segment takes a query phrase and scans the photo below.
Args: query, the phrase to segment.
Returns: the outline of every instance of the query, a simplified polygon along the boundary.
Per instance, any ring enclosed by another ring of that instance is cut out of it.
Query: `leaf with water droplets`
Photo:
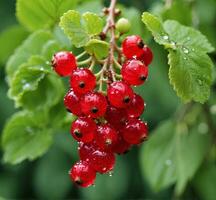
[[[177,93],[177,95],[181,97],[184,102],[188,102],[192,100],[203,103],[209,98],[210,92],[210,86],[212,82],[212,63],[209,57],[205,53],[196,51],[196,53],[192,51],[186,54],[184,49],[174,51],[169,49],[169,56],[168,56],[170,68],[169,71],[169,75],[170,81],[174,88]]]
[[[163,45],[169,52],[169,66],[170,64],[169,74],[170,82],[173,86],[176,91],[178,96],[185,102],[191,101],[193,100],[198,102],[203,103],[209,98],[210,91],[210,87],[212,83],[213,64],[211,60],[207,54],[213,51],[214,49],[205,36],[198,31],[190,27],[187,27],[173,20],[168,20],[163,23],[160,20],[160,19],[149,13],[144,13],[142,17],[143,21],[147,27],[152,33],[156,42]]]
[[[32,113],[30,112],[22,111],[13,115],[9,120],[5,126],[3,132],[2,141],[2,145],[4,153],[4,157],[3,158],[5,162],[13,164],[17,164],[21,162],[26,159],[33,160],[38,157],[44,154],[48,149],[52,143],[53,134],[51,134],[51,130],[44,126],[45,122],[43,112],[36,112]]]

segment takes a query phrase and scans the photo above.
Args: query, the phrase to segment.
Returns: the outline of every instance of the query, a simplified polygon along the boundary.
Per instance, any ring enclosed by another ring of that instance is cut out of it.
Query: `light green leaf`
[[[92,36],[99,34],[102,30],[102,19],[98,16],[95,14],[88,12],[89,13],[84,13],[82,17],[78,11],[72,10],[70,10],[62,16],[60,22],[60,26],[64,31],[67,36],[71,39],[73,45],[74,45],[79,48],[80,47],[85,46]]]
[[[28,35],[27,31],[22,27],[18,25],[14,25],[9,27],[2,32],[0,34],[0,43],[2,47],[4,47],[5,48],[0,48],[0,64],[5,64],[5,63],[9,57],[14,51],[15,48],[21,44],[21,43]],[[14,42],[11,42],[12,41]]]
[[[41,112],[35,113],[37,112],[31,113],[24,111],[17,113],[10,118],[5,127],[3,131],[2,145],[4,152],[4,156],[3,158],[5,162],[13,164],[17,164],[21,162],[26,159],[33,160],[38,157],[44,154],[48,149],[52,143],[52,135],[50,130],[44,127],[44,119],[41,115]]]
[[[45,60],[38,56],[34,56],[30,58],[29,62],[22,65],[20,67],[14,76],[12,80],[11,86],[9,90],[9,97],[15,100],[16,108],[21,106],[28,109],[34,109],[38,107],[50,107],[58,103],[63,96],[64,90],[64,86],[61,80],[56,75],[52,74],[52,70],[50,65],[46,64]]]
[[[165,45],[169,44],[168,37],[167,33],[166,32],[163,27],[162,23],[159,18],[147,12],[144,12],[142,16],[142,20],[143,22],[151,32],[155,40],[158,44]]]
[[[152,135],[149,140],[144,146],[142,150],[141,157],[141,162],[144,173],[152,188],[156,191],[162,190],[175,183],[176,183],[176,192],[179,196],[184,190],[188,181],[192,179],[194,175],[200,166],[208,150],[208,147],[210,143],[210,136],[207,134],[201,134],[195,127],[191,129],[187,133],[188,127],[184,124],[180,124],[177,128],[175,123],[171,121],[167,121],[158,127]]]
[[[168,56],[170,68],[169,71],[169,75],[170,81],[174,88],[177,93],[177,95],[181,97],[184,102],[189,102],[187,101],[193,100],[198,102],[203,103],[209,98],[210,92],[210,86],[212,82],[212,63],[209,57],[205,53],[201,52],[195,52],[191,51],[189,54],[185,54],[183,49],[174,51],[169,49],[169,56]]]
[[[100,33],[101,31],[102,33],[103,25],[103,20],[96,14],[88,12],[87,12],[82,15],[84,16],[82,16],[85,23],[86,24],[84,24],[87,30],[88,34],[92,35],[96,35]]]
[[[42,52],[41,53],[44,58],[48,61],[51,61],[52,58],[55,53],[61,50],[61,47],[59,43],[55,40],[51,40],[49,41],[45,44],[44,45],[42,49]]]
[[[72,10],[70,11],[69,11],[62,16],[60,22],[60,26],[64,31],[67,36],[71,39],[73,45],[74,45],[79,48],[80,47],[85,46],[85,45],[89,40],[89,36],[88,34],[81,24],[81,16],[79,12]]]
[[[38,29],[46,28],[50,28],[52,27],[59,22],[60,17],[67,11],[74,8],[77,4],[77,0],[45,0],[47,1],[41,0],[27,0],[29,1],[23,0],[18,0],[16,6],[16,13],[17,17],[21,24],[22,24],[28,29],[31,31],[34,31]]]
[[[109,51],[109,44],[107,42],[95,39],[90,40],[86,45],[85,48],[88,53],[95,56],[97,59],[101,59],[106,57],[108,55]]]
[[[9,59],[6,66],[6,70],[9,84],[15,72],[21,64],[25,63],[32,55],[40,55],[42,48],[45,43],[53,38],[50,32],[46,31],[38,31],[29,36],[24,42],[15,52]]]
[[[213,64],[207,53],[212,52],[214,49],[205,36],[198,31],[192,28],[184,26],[173,20],[167,20],[164,24],[155,16],[145,12],[142,17],[143,22],[145,23],[147,27],[152,33],[156,42],[164,46],[169,52],[169,61],[170,67],[169,74],[170,82],[173,86],[178,95],[184,102],[188,102],[193,100],[198,102],[203,103],[209,98],[210,91],[210,87],[212,83],[212,68]]]

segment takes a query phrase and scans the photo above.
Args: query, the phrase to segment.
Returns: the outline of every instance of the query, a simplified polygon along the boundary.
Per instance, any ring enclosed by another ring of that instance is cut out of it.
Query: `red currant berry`
[[[87,143],[79,142],[79,144],[78,148],[79,154],[81,160],[85,160],[89,161],[90,156],[94,151],[98,150],[98,146],[96,144],[95,140],[91,141],[93,142]]]
[[[144,45],[143,41],[140,36],[134,35],[126,37],[122,44],[122,47],[123,53],[127,59],[131,59],[136,57],[140,57],[143,53],[143,49]]]
[[[150,65],[153,59],[153,54],[150,48],[145,45],[143,49],[143,54],[139,57],[136,58],[139,60],[140,60],[146,64],[144,65],[147,65],[148,67],[149,63]]]
[[[95,139],[97,144],[101,149],[106,150],[111,150],[112,146],[117,142],[118,136],[114,128],[113,128],[108,124],[104,124],[102,125],[101,125],[97,127],[97,131]]]
[[[71,129],[71,133],[74,138],[78,141],[85,142],[90,142],[94,139],[96,131],[96,124],[92,119],[85,117],[81,117],[72,123]]]
[[[98,172],[104,174],[102,173],[106,173],[110,171],[114,168],[115,161],[115,157],[113,153],[105,151],[97,150],[94,152],[93,152],[89,159],[89,161],[92,167]]]
[[[130,144],[125,141],[121,135],[122,134],[118,134],[118,139],[114,146],[112,147],[112,151],[115,153],[120,154],[124,154],[128,152],[131,146]]]
[[[133,59],[126,62],[123,66],[121,70],[121,73],[124,81],[131,85],[139,85],[143,84],[146,79],[148,75],[148,67],[144,65],[141,61]]]
[[[95,88],[96,84],[96,78],[92,72],[88,69],[78,69],[74,70],[71,76],[70,80],[70,84],[73,89],[75,93],[82,94],[86,94],[86,93],[91,91]]]
[[[57,74],[59,74],[61,76],[67,76],[71,75],[72,72],[77,68],[76,59],[74,55],[70,52],[64,51],[62,51],[55,54],[54,55],[52,59],[52,65]]]
[[[108,87],[107,94],[108,98],[111,104],[112,105],[118,108],[124,108],[128,106],[130,104],[134,94],[133,91],[130,86],[126,83],[122,81],[116,81],[118,82],[114,82]]]
[[[123,130],[123,136],[124,140],[130,144],[139,144],[146,139],[148,133],[148,129],[146,124],[140,120],[138,119],[131,119],[127,124]]]
[[[127,121],[127,113],[125,109],[120,109],[110,105],[107,108],[106,115],[105,113],[105,118],[114,128],[119,129],[120,129],[125,126],[125,125]]]
[[[84,187],[88,187],[94,184],[95,179],[96,177],[96,173],[94,169],[92,168],[91,167],[88,162],[84,161],[79,161],[72,167],[69,173],[72,181],[79,186]]]
[[[76,94],[74,92],[71,88],[65,96],[64,99],[64,104],[67,110],[75,115],[80,116],[82,115],[80,103],[80,96],[79,96]]]
[[[143,99],[140,95],[134,94],[134,96],[131,103],[127,109],[126,109],[128,117],[132,118],[136,118],[140,117],[140,116],[144,111],[145,104]]]
[[[81,107],[82,111],[84,114],[93,118],[97,118],[103,116],[105,114],[107,106],[107,101],[106,99],[101,93],[97,92],[90,92],[86,94],[85,94],[81,100]]]

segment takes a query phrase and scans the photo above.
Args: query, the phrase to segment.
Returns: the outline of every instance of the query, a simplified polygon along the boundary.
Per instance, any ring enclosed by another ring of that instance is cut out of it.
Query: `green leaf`
[[[6,66],[6,70],[9,84],[15,72],[21,64],[25,63],[32,55],[40,55],[42,48],[45,43],[53,38],[50,32],[46,31],[38,31],[29,36],[24,42],[15,52],[9,59]]]
[[[45,60],[38,56],[34,56],[30,58],[29,62],[20,66],[20,67],[14,76],[12,80],[11,86],[9,90],[9,97],[15,100],[16,107],[24,106],[23,107],[31,110],[37,107],[50,107],[58,103],[63,96],[64,90],[64,86],[62,82],[56,75],[52,74],[52,71],[50,65],[46,64]]]
[[[86,45],[85,48],[88,53],[95,56],[97,59],[101,59],[107,57],[107,56],[109,52],[109,44],[107,42],[95,39],[90,40]]]
[[[184,102],[189,102],[187,101],[193,100],[198,102],[203,103],[209,98],[210,92],[210,86],[212,83],[212,63],[209,57],[206,53],[200,52],[195,52],[191,51],[191,52],[185,55],[184,50],[178,50],[174,51],[169,49],[169,56],[168,56],[170,67],[169,71],[169,75],[170,81],[174,88],[177,93],[177,95],[181,97]]]
[[[3,131],[2,145],[4,152],[4,156],[3,158],[5,162],[13,164],[17,164],[21,162],[26,159],[33,160],[38,157],[44,154],[48,149],[52,143],[52,137],[51,130],[47,129],[44,125],[44,119],[41,112],[36,113],[36,112],[32,113],[24,111],[22,111],[13,115],[7,123]]]
[[[168,20],[163,24],[158,18],[153,15],[149,13],[143,13],[142,19],[146,26],[152,33],[156,42],[162,45],[169,51],[169,60],[170,68],[169,73],[170,83],[173,85],[174,89],[184,102],[188,102],[192,100],[203,103],[209,98],[210,91],[210,87],[212,83],[212,68],[213,64],[207,53],[212,52],[214,49],[205,36],[198,31],[192,28],[184,26],[173,20]]]
[[[207,200],[212,200],[215,198],[216,194],[215,186],[216,184],[216,168],[215,163],[205,163],[201,169],[200,169],[195,178],[193,181],[193,186],[194,186],[197,193],[199,194],[200,198],[200,199]]]
[[[74,45],[79,48],[80,47],[85,46],[92,36],[99,34],[102,30],[103,25],[102,20],[100,17],[93,13],[88,12],[83,14],[82,17],[79,12],[74,10],[70,10],[62,16],[60,22],[60,26],[64,31],[67,36],[71,39],[73,45]]]
[[[0,64],[5,64],[5,63],[9,57],[14,51],[15,48],[21,44],[21,43],[28,35],[27,31],[22,27],[18,25],[14,25],[9,27],[2,32],[0,34],[0,43],[2,47],[4,47],[5,48],[0,48]],[[14,42],[11,42],[12,41]]]
[[[61,50],[61,47],[59,43],[55,40],[51,40],[49,41],[45,44],[44,45],[42,49],[42,52],[41,53],[44,58],[48,61],[51,61],[52,58],[55,53]]]
[[[88,12],[87,12],[82,15],[82,16],[85,24],[84,24],[88,33],[88,34],[92,35],[96,35],[100,33],[102,31],[103,27],[103,20],[96,14]]]
[[[141,163],[143,168],[143,172],[152,187],[156,191],[161,190],[175,183],[176,183],[176,192],[178,195],[183,192],[188,181],[192,179],[194,175],[200,166],[208,150],[208,147],[210,143],[210,136],[207,134],[201,134],[196,127],[191,129],[187,133],[188,127],[184,124],[180,124],[176,127],[175,123],[171,121],[167,121],[157,128],[150,138],[148,142],[142,149],[141,158]]]
[[[16,6],[16,13],[17,17],[21,24],[22,24],[28,29],[31,31],[34,31],[38,29],[46,28],[50,28],[52,27],[59,22],[60,17],[67,11],[74,8],[77,4],[77,0],[45,0],[47,1],[41,0],[27,0],[29,1],[23,0],[18,0]]]

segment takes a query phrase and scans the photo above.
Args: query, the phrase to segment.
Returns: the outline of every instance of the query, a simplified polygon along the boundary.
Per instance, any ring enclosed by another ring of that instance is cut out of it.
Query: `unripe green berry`
[[[128,19],[124,18],[120,18],[117,22],[116,24],[116,28],[119,32],[124,34],[125,33],[129,32],[130,28],[131,28],[131,24]]]

